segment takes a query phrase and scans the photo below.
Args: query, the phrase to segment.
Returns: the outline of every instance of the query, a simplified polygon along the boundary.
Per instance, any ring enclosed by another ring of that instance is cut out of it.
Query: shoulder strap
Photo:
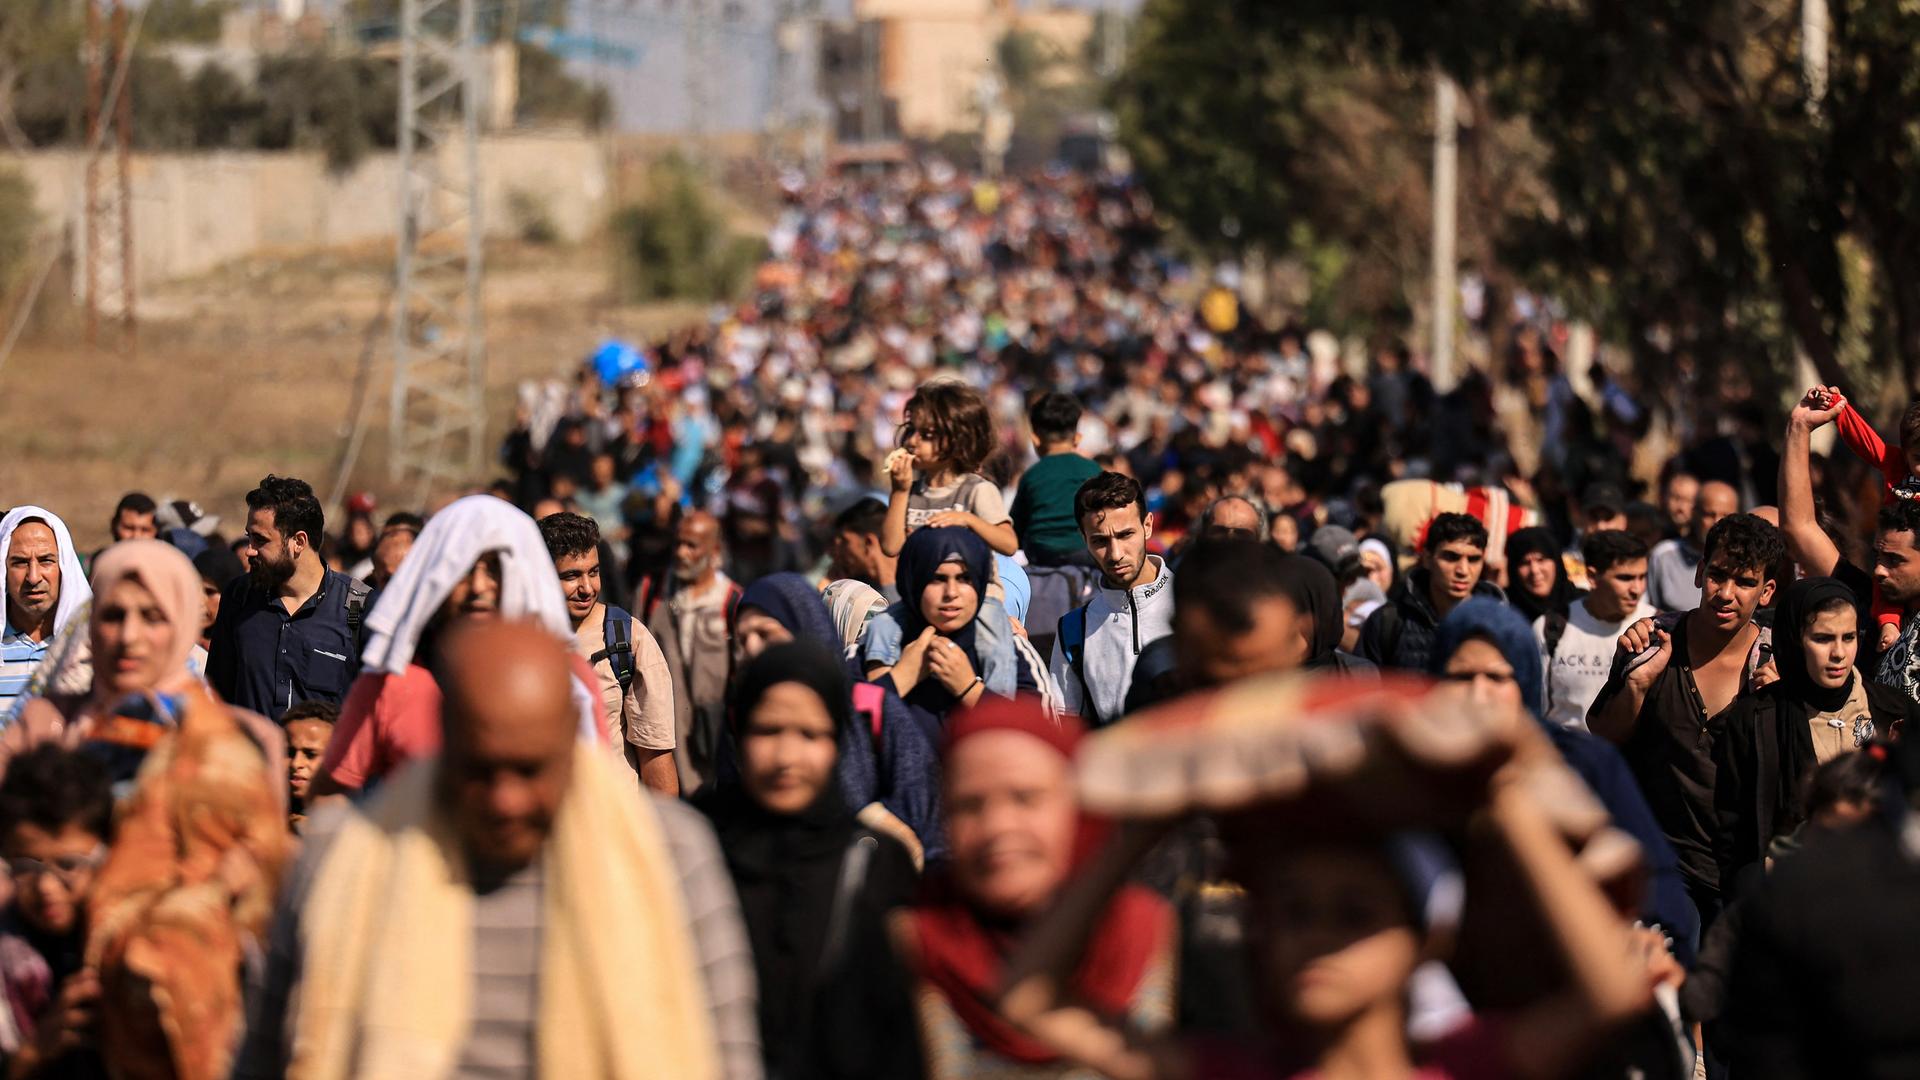
[[[654,577],[649,573],[641,578],[636,589],[634,600],[636,613],[641,620],[650,620],[653,613],[656,598],[654,594]]]
[[[345,607],[346,624],[357,650],[364,647],[363,632],[365,614],[368,600],[373,588],[365,582],[358,579],[349,579]]]
[[[1080,686],[1083,718],[1097,727],[1098,719],[1085,674],[1085,662],[1084,647],[1087,634],[1087,622],[1091,600],[1081,607],[1071,610],[1061,617],[1057,629],[1057,643],[1065,652],[1071,668]]]
[[[822,952],[812,981],[816,990],[828,982],[839,969],[843,960],[856,901],[864,886],[871,861],[878,849],[879,841],[863,832],[858,832],[843,856],[828,919]]]
[[[596,664],[602,660],[608,661],[620,686],[623,697],[629,692],[635,677],[635,670],[630,632],[632,616],[622,608],[609,604],[604,606],[603,619],[603,636],[606,646],[590,658],[590,663]]]
[[[724,601],[724,617],[725,627],[728,639],[732,640],[734,634],[738,608],[744,589],[736,582],[730,581]]]
[[[876,752],[880,749],[884,720],[885,691],[878,685],[862,681],[853,683],[851,698],[854,711],[866,715]]]
[[[1569,624],[1569,615],[1556,611],[1550,611],[1544,614],[1543,634],[1546,654],[1550,665],[1560,643]]]

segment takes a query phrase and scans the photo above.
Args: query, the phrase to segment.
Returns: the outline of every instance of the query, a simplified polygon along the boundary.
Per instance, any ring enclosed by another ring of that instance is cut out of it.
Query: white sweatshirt
[[[1643,599],[1637,609],[1622,620],[1606,623],[1590,613],[1584,598],[1570,605],[1566,628],[1551,656],[1547,654],[1545,615],[1534,621],[1534,633],[1542,648],[1545,688],[1546,721],[1562,727],[1586,730],[1586,713],[1609,676],[1620,634],[1636,621],[1656,615],[1655,607]]]
[[[1137,657],[1146,644],[1172,633],[1173,599],[1173,573],[1159,556],[1147,556],[1157,573],[1153,581],[1130,590],[1110,589],[1103,578],[1087,608],[1083,667],[1085,686],[1075,671],[1063,641],[1056,640],[1050,666],[1054,682],[1058,685],[1064,710],[1081,716],[1091,723],[1111,723],[1122,716]],[[1093,703],[1090,711],[1085,700],[1089,692]]]

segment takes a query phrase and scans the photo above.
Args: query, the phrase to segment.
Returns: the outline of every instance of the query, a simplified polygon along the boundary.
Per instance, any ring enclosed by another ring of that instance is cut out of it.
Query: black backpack
[[[349,579],[345,602],[345,619],[350,636],[354,644],[356,661],[365,647],[364,634],[364,621],[369,599],[373,591],[372,586],[359,579]]]
[[[604,606],[603,633],[606,647],[592,655],[589,663],[596,664],[603,660],[608,661],[619,684],[623,698],[627,695],[635,678],[634,655],[630,632],[633,616],[620,607],[610,604]]]

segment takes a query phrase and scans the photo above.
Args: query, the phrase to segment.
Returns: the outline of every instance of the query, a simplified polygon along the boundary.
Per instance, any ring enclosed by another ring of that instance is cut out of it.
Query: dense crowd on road
[[[0,519],[6,619],[0,634],[0,1049],[8,1076],[1026,1078],[1916,1076],[1920,1064],[1920,754],[1901,736],[1920,705],[1920,404],[1882,435],[1835,385],[1807,389],[1776,429],[1743,382],[1692,371],[1686,414],[1663,417],[1625,374],[1564,370],[1565,329],[1541,301],[1473,315],[1511,348],[1442,391],[1397,342],[1347,357],[1323,335],[1260,321],[1230,267],[1200,274],[1167,247],[1146,194],[1123,177],[976,178],[937,163],[789,185],[748,301],[655,342],[610,342],[568,378],[524,386],[497,477],[435,505],[383,510],[369,494],[326,508],[302,479],[269,475],[234,508],[127,493],[101,551],[82,551],[56,507],[15,506]]]

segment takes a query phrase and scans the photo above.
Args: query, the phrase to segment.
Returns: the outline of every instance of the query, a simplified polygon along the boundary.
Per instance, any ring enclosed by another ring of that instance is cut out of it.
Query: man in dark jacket
[[[1481,579],[1489,536],[1484,525],[1470,514],[1440,513],[1430,522],[1420,549],[1419,566],[1394,585],[1385,603],[1370,616],[1362,628],[1358,646],[1359,655],[1381,667],[1420,672],[1427,671],[1436,626],[1451,610],[1470,597],[1483,596],[1504,601],[1504,595],[1498,587]]]

